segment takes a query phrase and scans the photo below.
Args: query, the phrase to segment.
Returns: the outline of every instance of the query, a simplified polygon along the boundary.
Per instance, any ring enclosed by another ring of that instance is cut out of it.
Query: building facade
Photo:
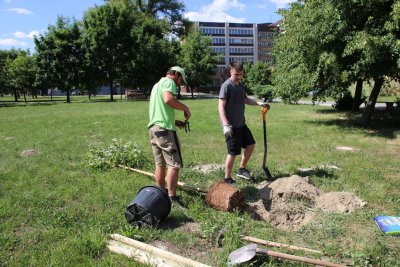
[[[212,50],[216,53],[221,55],[220,61],[212,84],[207,85],[206,87],[213,88],[219,87],[228,75],[226,68],[231,62],[254,63],[258,61],[272,62],[272,56],[271,52],[273,45],[273,39],[275,36],[277,29],[277,24],[269,23],[260,24],[250,23],[235,23],[213,22],[194,22],[194,26],[204,34],[210,36],[212,41]]]

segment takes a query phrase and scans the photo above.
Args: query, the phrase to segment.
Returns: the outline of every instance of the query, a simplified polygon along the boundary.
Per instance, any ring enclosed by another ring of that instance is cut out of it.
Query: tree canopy
[[[212,51],[211,44],[211,38],[202,34],[200,31],[196,29],[188,33],[188,35],[184,37],[184,41],[181,45],[181,49],[180,56],[178,62],[185,70],[186,76],[187,74],[188,85],[191,89],[192,95],[193,97],[193,89],[198,87],[202,84],[207,84],[212,81],[212,77],[215,73],[219,56]]]
[[[37,57],[38,65],[41,69],[41,71],[46,73],[47,79],[56,87],[62,91],[67,93],[67,102],[70,102],[70,93],[72,88],[79,85],[80,71],[83,64],[83,55],[81,39],[81,33],[78,21],[75,20],[71,21],[70,19],[60,16],[57,20],[56,25],[49,25],[47,33],[42,34],[34,39],[36,47],[38,53]]]
[[[396,17],[398,6],[394,1],[368,1],[356,0],[352,1],[338,0],[309,0],[292,3],[289,9],[282,10],[284,31],[278,36],[274,50],[276,57],[276,64],[272,79],[276,89],[276,93],[282,97],[285,102],[295,102],[309,91],[318,91],[322,97],[329,95],[336,97],[347,90],[350,84],[357,81],[374,81],[374,88],[371,93],[363,120],[364,125],[368,124],[380,90],[385,78],[398,78],[399,71],[398,34],[398,17]]]

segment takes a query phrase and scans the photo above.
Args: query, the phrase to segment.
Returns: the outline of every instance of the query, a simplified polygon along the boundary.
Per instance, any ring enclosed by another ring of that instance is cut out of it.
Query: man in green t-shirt
[[[168,194],[173,204],[180,200],[176,195],[176,190],[179,177],[179,169],[183,166],[179,143],[176,132],[176,127],[183,128],[183,122],[175,119],[175,110],[179,110],[183,111],[186,120],[190,119],[191,114],[188,107],[182,103],[176,98],[177,92],[177,86],[181,86],[184,82],[186,85],[186,76],[184,71],[181,67],[175,66],[168,70],[166,76],[162,78],[154,86],[151,92],[149,108],[149,116],[150,120],[148,126],[155,163],[155,174],[156,182],[159,187],[164,188],[167,184]]]

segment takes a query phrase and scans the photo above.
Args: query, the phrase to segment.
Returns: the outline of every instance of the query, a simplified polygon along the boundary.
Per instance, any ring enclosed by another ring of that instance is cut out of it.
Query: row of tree
[[[143,90],[149,90],[154,83],[165,74],[168,67],[179,64],[186,70],[190,86],[195,87],[210,80],[215,70],[218,57],[212,51],[210,38],[204,36],[198,31],[190,32],[184,37],[185,42],[180,43],[178,37],[182,37],[189,22],[183,18],[184,5],[176,0],[150,1],[124,0],[107,0],[105,4],[88,9],[84,14],[82,21],[59,16],[55,25],[49,25],[47,31],[34,39],[37,53],[30,55],[29,51],[2,51],[0,62],[0,67],[2,71],[0,82],[1,93],[13,93],[16,100],[21,91],[24,95],[29,91],[33,96],[38,88],[55,87],[66,93],[68,103],[70,99],[71,90],[78,88],[89,93],[95,93],[98,87],[104,84],[108,85],[110,89],[110,99],[113,100],[113,93],[116,85],[126,88],[139,88]]]

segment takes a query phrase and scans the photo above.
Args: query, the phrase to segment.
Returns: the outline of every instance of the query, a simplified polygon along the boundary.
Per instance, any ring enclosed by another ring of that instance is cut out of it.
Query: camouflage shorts
[[[180,144],[175,131],[165,129],[156,125],[149,128],[149,133],[152,146],[153,155],[157,166],[163,166],[167,165],[169,167],[175,168],[179,168],[183,167],[182,159],[181,154],[180,148]]]

